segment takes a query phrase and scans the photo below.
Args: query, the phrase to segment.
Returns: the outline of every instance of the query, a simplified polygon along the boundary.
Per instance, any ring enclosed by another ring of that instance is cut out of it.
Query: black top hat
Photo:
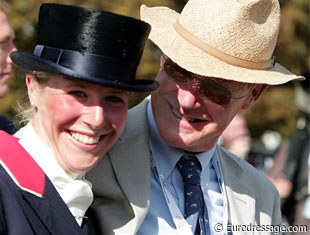
[[[111,87],[135,91],[150,91],[158,88],[158,83],[151,80],[135,80],[136,70],[142,55],[145,44],[150,31],[150,26],[145,22],[129,17],[99,10],[82,8],[75,6],[49,3],[41,5],[39,16],[37,43],[33,53],[16,51],[11,53],[11,58],[16,66],[29,70],[55,72],[82,80]]]

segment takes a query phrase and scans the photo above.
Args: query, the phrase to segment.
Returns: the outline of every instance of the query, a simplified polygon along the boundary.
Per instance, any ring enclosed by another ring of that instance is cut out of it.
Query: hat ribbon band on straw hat
[[[90,75],[97,78],[104,77],[110,80],[121,80],[124,82],[129,82],[134,80],[134,76],[129,76],[135,74],[135,66],[131,64],[120,61],[113,58],[95,55],[90,53],[83,53],[76,51],[67,50],[44,46],[45,45],[36,45],[34,51],[34,55],[40,57],[67,68],[75,72],[76,74],[89,76]]]
[[[246,60],[232,56],[221,51],[220,51],[204,42],[198,38],[196,37],[184,28],[179,22],[180,21],[176,21],[174,25],[173,24],[174,28],[179,35],[184,39],[193,45],[207,53],[220,60],[227,63],[235,66],[242,67],[248,69],[264,70],[273,68],[275,64],[275,59],[274,57],[269,60],[263,61],[252,61]]]

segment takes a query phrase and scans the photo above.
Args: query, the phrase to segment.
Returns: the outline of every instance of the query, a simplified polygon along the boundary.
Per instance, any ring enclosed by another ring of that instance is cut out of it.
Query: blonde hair
[[[17,104],[16,110],[17,114],[15,120],[14,120],[18,127],[22,127],[30,121],[31,121],[33,117],[35,112],[35,108],[30,104],[29,97],[27,96],[22,100],[20,100]],[[26,73],[34,77],[38,87],[39,85],[41,89],[42,88],[43,88],[49,80],[49,78],[51,74],[47,72],[41,71],[34,71]]]

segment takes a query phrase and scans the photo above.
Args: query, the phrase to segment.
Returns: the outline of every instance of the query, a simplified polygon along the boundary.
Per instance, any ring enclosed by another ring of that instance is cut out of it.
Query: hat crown
[[[144,45],[149,33],[150,29],[149,25],[133,18],[100,10],[83,8],[76,6],[48,3],[41,5],[39,16],[38,34],[37,39],[37,44],[56,48],[94,54],[122,60],[136,64],[139,60],[143,51]]]
[[[160,48],[162,52],[170,58],[181,67],[189,71],[200,75],[225,79],[240,82],[266,84],[275,85],[302,78],[293,74],[285,68],[276,62],[272,55],[275,48],[277,38],[280,26],[280,8],[278,0],[188,0],[180,14],[166,7],[151,7],[141,6],[141,19],[150,24],[152,28],[149,38]]]
[[[189,0],[183,9],[178,20],[181,25],[194,36],[202,41],[220,51],[232,56],[243,59],[253,61],[260,61],[269,60],[272,56],[276,44],[280,22],[280,7],[277,0],[219,0],[215,1],[211,0]]]
[[[37,44],[34,49],[33,53],[19,51],[13,52],[9,55],[16,66],[29,70],[45,71],[60,74],[88,82],[115,88],[123,89],[133,91],[150,91],[156,89],[158,85],[157,81],[150,80],[136,79],[136,71],[143,52],[144,47],[151,29],[150,25],[137,19],[131,17],[95,9],[84,8],[77,6],[52,3],[43,3],[40,8],[38,28]]]

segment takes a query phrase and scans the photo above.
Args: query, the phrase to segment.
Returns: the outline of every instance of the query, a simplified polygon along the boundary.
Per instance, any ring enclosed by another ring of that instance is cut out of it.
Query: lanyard
[[[223,175],[221,170],[219,158],[218,157],[220,156],[218,147],[216,147],[216,153],[214,157],[212,159],[212,163],[217,177],[220,189],[222,194],[223,202],[223,218],[222,222],[223,230],[222,228],[223,234],[233,234],[231,233],[225,232],[223,231],[227,231],[227,227],[229,219],[228,218],[228,202],[226,190],[224,182]],[[211,228],[210,230],[212,230]]]
[[[191,235],[193,234],[191,230],[191,225],[189,225],[183,215],[173,197],[163,182],[163,177],[160,176],[157,169],[156,163],[152,156],[151,157],[151,168],[155,176],[158,180],[160,184],[162,190],[170,212],[174,222],[178,234]],[[228,219],[227,206],[227,202],[226,191],[222,189],[224,189],[224,184],[223,180],[219,161],[217,156],[218,156],[218,151],[211,159],[211,163],[215,171],[219,186],[222,195],[223,201],[223,212],[224,210],[223,217],[223,231],[226,231],[227,227]],[[210,230],[212,231],[213,230],[210,226]]]

